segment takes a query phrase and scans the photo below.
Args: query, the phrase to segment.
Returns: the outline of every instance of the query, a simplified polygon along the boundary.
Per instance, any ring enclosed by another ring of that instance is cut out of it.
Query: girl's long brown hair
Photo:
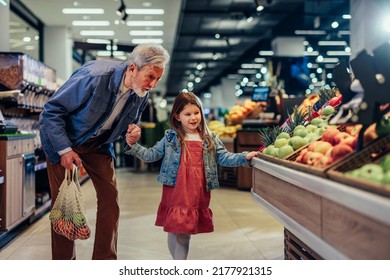
[[[201,113],[201,122],[198,128],[199,133],[202,140],[206,141],[208,150],[214,149],[215,145],[210,131],[205,120],[203,108],[201,100],[192,92],[182,92],[175,98],[169,120],[170,127],[178,133],[178,137],[181,144],[184,149],[186,149],[185,142],[185,135],[186,133],[182,125],[176,118],[183,110],[186,105],[192,104],[198,107]]]

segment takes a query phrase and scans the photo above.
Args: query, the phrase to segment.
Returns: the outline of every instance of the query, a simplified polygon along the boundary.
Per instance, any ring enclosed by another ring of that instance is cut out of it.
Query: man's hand
[[[62,155],[61,156],[61,164],[65,169],[72,170],[73,168],[73,164],[74,164],[79,167],[81,164],[81,160],[78,155],[77,153],[72,150],[72,151],[67,152]]]
[[[128,127],[126,135],[126,142],[128,145],[132,145],[137,142],[140,138],[141,134],[141,128],[134,124],[130,124]]]

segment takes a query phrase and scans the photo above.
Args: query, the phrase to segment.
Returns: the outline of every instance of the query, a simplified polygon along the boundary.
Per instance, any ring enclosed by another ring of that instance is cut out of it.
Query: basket
[[[343,174],[346,172],[360,167],[367,163],[377,163],[381,160],[383,156],[390,152],[390,135],[385,136],[385,137],[377,139],[367,146],[360,151],[352,155],[346,159],[341,161],[331,168],[326,172],[327,177],[331,179],[340,183],[374,193],[388,197],[390,197],[390,186],[350,176]]]
[[[323,168],[321,168],[313,166],[298,162],[296,162],[296,159],[299,155],[302,149],[304,149],[308,147],[311,143],[308,143],[308,144],[297,150],[292,154],[285,158],[284,162],[282,164],[287,167],[300,171],[311,174],[317,176],[325,178],[327,177],[326,172],[326,171],[334,166],[339,162],[344,159],[349,157],[351,154],[347,155],[343,158],[336,161],[330,164]],[[340,126],[336,127],[342,132],[346,130],[344,126]],[[320,140],[323,138],[321,137],[320,137],[316,140]]]

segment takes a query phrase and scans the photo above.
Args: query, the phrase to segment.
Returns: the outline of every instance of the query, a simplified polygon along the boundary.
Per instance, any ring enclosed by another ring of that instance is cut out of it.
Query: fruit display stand
[[[237,185],[237,168],[235,167],[227,167],[218,165],[218,174],[219,182],[222,187],[227,187],[225,186],[232,187],[236,187]],[[234,145],[235,139],[231,137],[221,137],[220,139],[224,145],[226,149],[230,152],[234,152]]]
[[[243,129],[237,131],[236,146],[236,152],[240,153],[246,151],[257,151],[262,144],[260,136],[257,129]],[[252,168],[246,167],[237,167],[237,188],[243,190],[250,190],[252,186]]]
[[[294,169],[258,158],[253,158],[252,184],[251,194],[253,199],[280,221],[288,232],[308,247],[304,251],[311,250],[318,258],[329,259],[390,259],[390,198],[372,193],[322,177]],[[288,260],[292,255],[284,257]]]

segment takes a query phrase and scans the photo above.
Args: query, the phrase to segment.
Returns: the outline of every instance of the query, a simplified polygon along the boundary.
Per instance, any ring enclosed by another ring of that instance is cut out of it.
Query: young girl
[[[168,232],[168,247],[173,260],[186,260],[188,255],[190,238],[192,234],[214,232],[213,213],[209,207],[211,190],[219,187],[217,172],[217,164],[230,167],[243,166],[249,166],[251,160],[258,152],[232,153],[228,152],[218,137],[208,129],[205,119],[200,100],[195,94],[182,92],[175,99],[169,121],[171,129],[166,131],[164,137],[151,148],[146,148],[134,142],[132,133],[126,134],[126,141],[129,146],[125,149],[127,154],[133,155],[146,162],[153,162],[163,158],[161,167],[157,180],[163,184],[162,198],[158,210],[155,225],[163,227],[164,231]]]

